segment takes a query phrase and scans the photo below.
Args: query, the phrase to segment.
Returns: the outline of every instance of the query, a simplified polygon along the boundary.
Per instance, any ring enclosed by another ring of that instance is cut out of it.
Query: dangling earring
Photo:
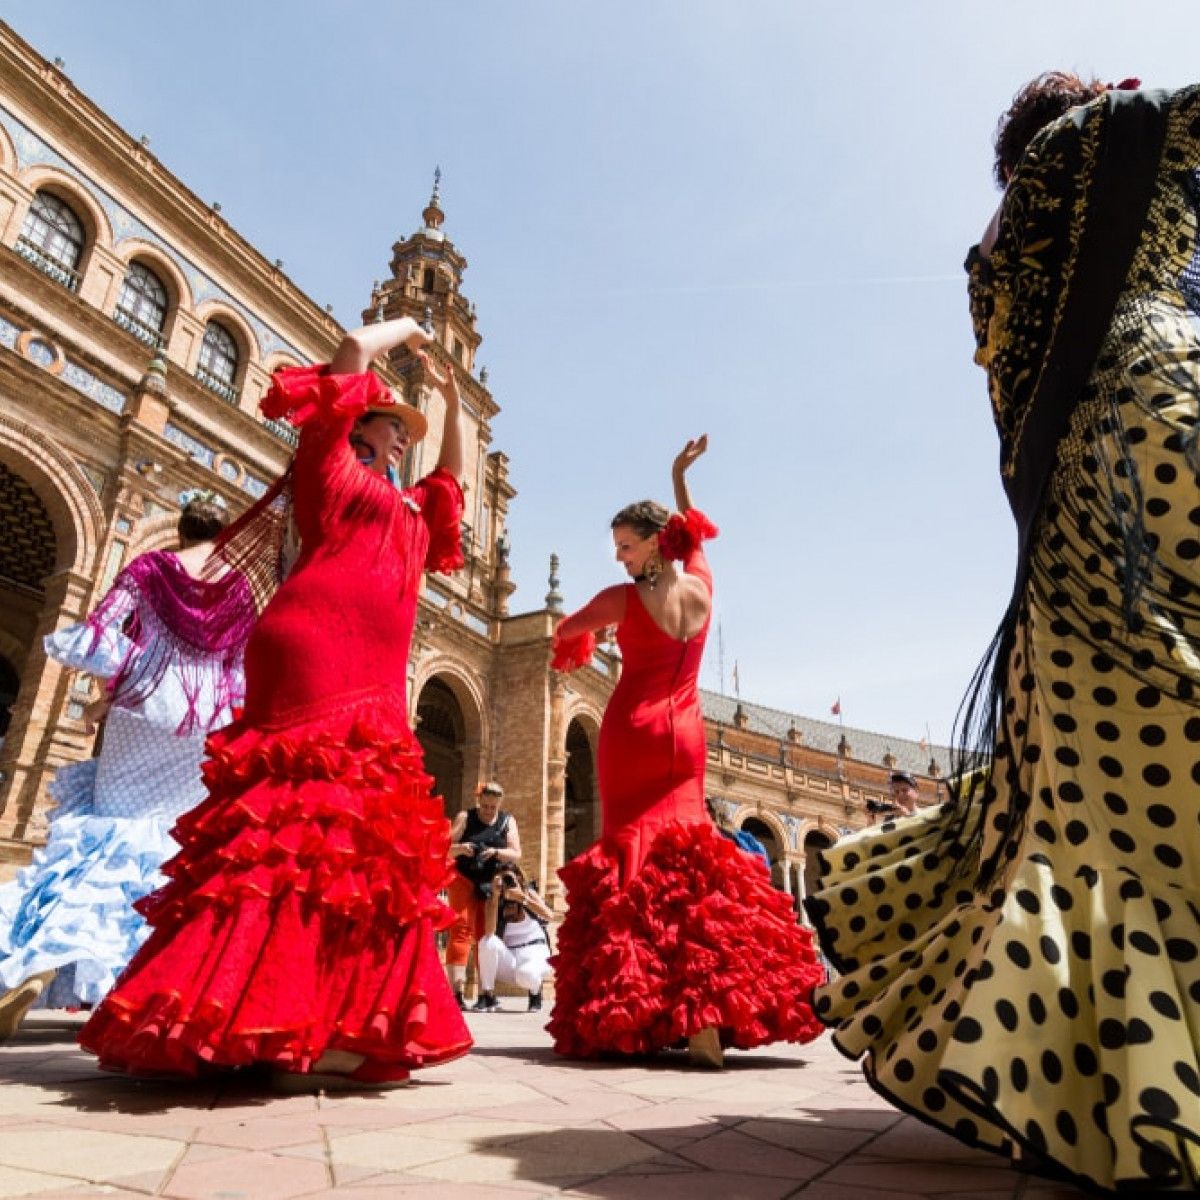
[[[657,545],[647,560],[642,574],[652,592],[654,590],[662,569],[662,562]]]

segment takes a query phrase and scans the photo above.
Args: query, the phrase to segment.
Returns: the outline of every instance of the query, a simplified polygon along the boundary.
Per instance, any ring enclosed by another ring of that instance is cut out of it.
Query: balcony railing
[[[113,321],[145,344],[155,349],[162,349],[165,344],[165,340],[161,332],[141,322],[125,311],[118,309],[113,312]]]
[[[47,255],[41,247],[23,237],[19,237],[14,245],[14,251],[51,278],[73,292],[78,292],[81,278],[80,273]]]
[[[205,387],[236,408],[239,403],[239,391],[228,383],[198,366],[195,372],[195,378]]]
[[[267,428],[288,445],[294,448],[298,445],[299,437],[298,431],[294,427],[272,419],[264,418],[263,423]]]

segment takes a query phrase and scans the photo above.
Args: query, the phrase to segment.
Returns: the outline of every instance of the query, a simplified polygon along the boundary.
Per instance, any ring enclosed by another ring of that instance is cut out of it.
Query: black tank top
[[[472,808],[468,813],[465,829],[461,841],[476,846],[481,850],[487,848],[506,849],[509,814],[501,809],[492,825],[485,824],[479,817],[477,808]],[[457,857],[454,862],[460,874],[474,881],[489,880],[503,864],[494,856],[485,862],[479,862],[478,849],[474,855]]]

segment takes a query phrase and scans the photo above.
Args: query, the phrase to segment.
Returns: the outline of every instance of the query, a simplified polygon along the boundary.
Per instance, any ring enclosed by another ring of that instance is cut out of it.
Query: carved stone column
[[[565,898],[558,871],[565,863],[565,801],[566,735],[564,714],[566,685],[562,675],[553,672],[549,689],[550,709],[548,722],[545,835],[545,897],[552,910],[560,913],[565,911]]]

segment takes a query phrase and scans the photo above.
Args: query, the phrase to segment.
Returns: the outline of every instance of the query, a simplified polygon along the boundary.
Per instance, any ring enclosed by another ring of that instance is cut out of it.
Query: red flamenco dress
[[[173,830],[183,849],[163,868],[170,882],[138,905],[154,932],[81,1032],[80,1040],[109,1070],[194,1075],[207,1067],[265,1063],[288,1072],[308,1072],[327,1049],[366,1056],[357,1079],[400,1079],[412,1068],[445,1062],[467,1052],[472,1042],[439,963],[433,935],[454,919],[437,894],[448,882],[449,828],[406,715],[406,666],[423,569],[451,570],[461,566],[459,485],[440,469],[403,492],[358,463],[347,440],[354,422],[365,410],[390,403],[390,393],[372,373],[337,377],[318,367],[280,371],[261,409],[270,418],[288,417],[302,431],[291,474],[293,513],[303,547],[294,568],[266,608],[246,648],[246,703],[239,719],[210,737],[203,772],[209,796]]]
[[[808,929],[800,926],[786,896],[772,886],[766,869],[717,830],[705,811],[704,792],[706,745],[697,681],[709,623],[693,638],[680,642],[657,627],[632,583],[625,588],[625,613],[616,632],[623,659],[622,675],[604,714],[598,749],[602,838],[560,871],[569,903],[554,959],[556,999],[549,1026],[557,1053],[574,1058],[652,1053],[714,1026],[725,1045],[748,1048],[775,1041],[807,1042],[823,1031],[810,1006],[813,987],[824,980]],[[697,509],[673,519],[661,536],[664,555],[682,559],[684,570],[711,589],[712,577],[700,543],[718,532]],[[559,641],[554,666],[565,671],[587,664],[596,645],[591,634]]]

